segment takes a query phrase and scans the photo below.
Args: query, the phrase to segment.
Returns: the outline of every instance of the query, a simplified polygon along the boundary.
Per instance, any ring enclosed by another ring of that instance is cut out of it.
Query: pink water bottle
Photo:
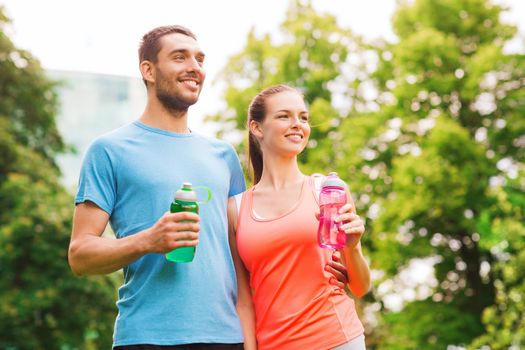
[[[333,220],[339,215],[338,213],[339,209],[347,202],[346,185],[338,176],[336,172],[330,172],[321,185],[321,191],[319,196],[320,214],[318,233],[318,242],[320,247],[327,248],[338,249],[343,248],[346,244],[346,233],[338,228],[343,223],[337,223]]]

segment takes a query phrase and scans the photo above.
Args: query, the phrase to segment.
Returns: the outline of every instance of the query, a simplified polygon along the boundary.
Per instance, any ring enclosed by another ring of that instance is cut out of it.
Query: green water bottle
[[[197,193],[192,189],[192,184],[188,182],[184,182],[181,188],[176,192],[174,200],[171,205],[170,210],[171,213],[182,212],[192,212],[198,214],[199,208],[197,201]],[[187,247],[182,247],[175,249],[168,253],[166,255],[167,260],[174,262],[191,262],[194,258],[196,247],[194,246],[189,246]]]

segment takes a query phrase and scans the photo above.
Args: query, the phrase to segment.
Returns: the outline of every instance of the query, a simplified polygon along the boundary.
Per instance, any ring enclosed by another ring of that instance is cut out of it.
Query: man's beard
[[[159,71],[157,71],[157,78],[155,88],[155,92],[158,99],[160,101],[164,108],[171,112],[187,111],[189,107],[197,102],[197,99],[190,98],[186,98],[180,94],[177,90],[173,85],[174,83],[168,79]]]

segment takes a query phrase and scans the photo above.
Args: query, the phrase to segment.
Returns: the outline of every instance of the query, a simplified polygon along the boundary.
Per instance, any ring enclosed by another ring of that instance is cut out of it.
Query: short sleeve
[[[77,194],[75,200],[75,206],[88,200],[94,203],[99,207],[111,215],[115,204],[116,196],[116,192],[115,165],[110,156],[109,147],[104,142],[97,140],[90,146],[85,155],[81,169],[80,174]]]
[[[228,196],[230,197],[242,192],[246,190],[246,186],[245,181],[240,162],[238,156],[233,147],[229,144],[228,155],[229,167],[231,172],[230,183],[230,187]]]

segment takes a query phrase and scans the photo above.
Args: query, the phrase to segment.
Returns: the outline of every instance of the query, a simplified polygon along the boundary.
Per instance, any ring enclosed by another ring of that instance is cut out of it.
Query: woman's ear
[[[254,120],[250,120],[249,125],[249,129],[250,131],[256,138],[261,139],[262,139],[263,135],[262,128],[261,130],[260,123]]]
[[[155,82],[155,77],[153,63],[147,60],[145,60],[141,62],[139,66],[141,74],[143,79],[148,82],[153,83]]]

